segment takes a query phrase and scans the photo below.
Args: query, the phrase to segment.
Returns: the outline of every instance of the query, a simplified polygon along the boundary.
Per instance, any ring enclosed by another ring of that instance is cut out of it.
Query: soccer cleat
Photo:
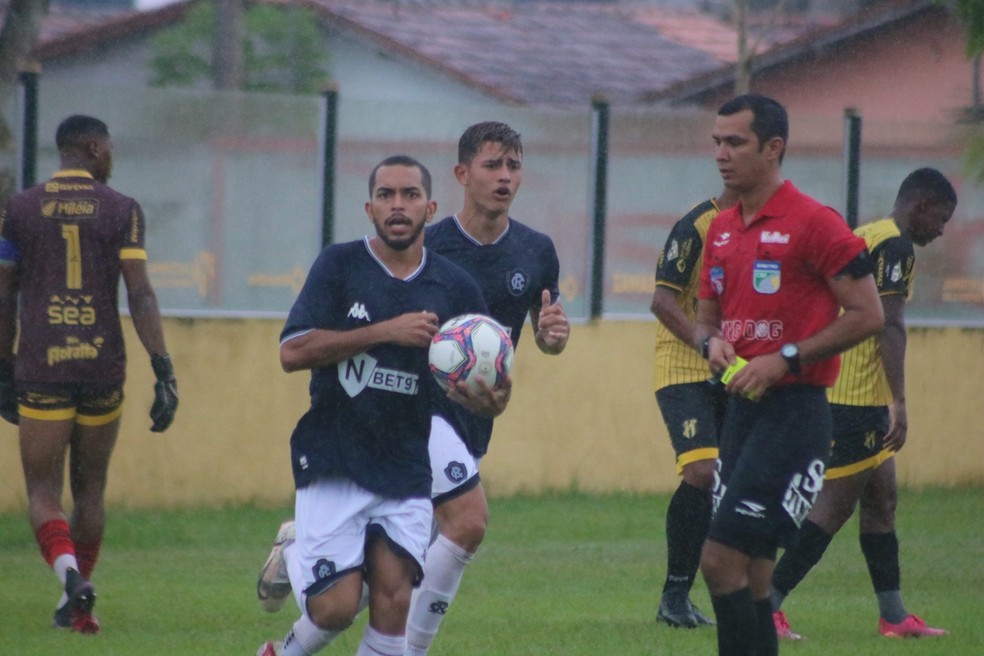
[[[663,595],[656,616],[656,621],[675,628],[695,628],[701,626],[714,626],[714,622],[694,607],[685,593],[677,592],[670,592]]]
[[[792,631],[784,612],[780,610],[773,612],[773,618],[777,635],[778,638],[782,640],[799,640],[804,639],[802,635]]]
[[[279,611],[292,591],[283,554],[283,549],[295,540],[295,524],[293,520],[287,520],[282,523],[279,529],[270,553],[258,576],[256,594],[261,606],[266,612],[273,613]]]
[[[100,626],[98,621],[92,613],[92,609],[95,603],[96,596],[93,586],[87,581],[74,569],[68,569],[66,577],[65,590],[68,600],[54,612],[53,625],[57,628],[66,628],[79,633],[92,635],[100,632]]]
[[[274,642],[268,641],[261,645],[256,654],[256,656],[282,656],[282,642]]]
[[[916,638],[926,636],[940,636],[948,634],[946,630],[927,626],[924,620],[913,614],[909,614],[901,623],[889,623],[884,618],[879,618],[879,632],[882,636],[896,638]]]

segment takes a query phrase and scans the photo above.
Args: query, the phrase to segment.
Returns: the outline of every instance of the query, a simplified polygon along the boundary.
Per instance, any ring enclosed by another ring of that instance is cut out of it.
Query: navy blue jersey
[[[313,369],[310,382],[311,406],[296,426],[291,438],[292,466],[296,487],[304,487],[319,477],[338,476],[346,477],[374,493],[393,498],[430,497],[431,473],[427,446],[433,397],[439,394],[428,367],[427,349],[385,343],[331,366]],[[290,313],[281,336],[282,340],[313,329],[349,330],[384,321],[408,312],[430,311],[437,314],[441,322],[464,313],[487,311],[475,282],[465,272],[444,258],[426,250],[419,270],[407,279],[394,278],[370,250],[367,240],[329,246],[318,256]]]
[[[552,240],[546,235],[510,218],[506,230],[495,243],[487,245],[477,242],[462,229],[455,216],[450,216],[427,228],[425,238],[427,248],[448,258],[469,273],[478,284],[489,310],[488,314],[502,324],[508,331],[515,347],[518,343],[525,320],[531,309],[540,310],[542,290],[549,289],[553,303],[558,299],[559,260]],[[473,415],[460,406],[445,399],[439,399],[436,413],[444,417],[454,427],[473,455],[481,458],[487,451],[492,429],[492,419]]]

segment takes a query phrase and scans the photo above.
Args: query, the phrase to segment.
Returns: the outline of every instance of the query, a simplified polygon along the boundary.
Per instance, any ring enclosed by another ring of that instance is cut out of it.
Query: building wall
[[[164,435],[149,432],[152,376],[149,364],[129,324],[126,332],[131,355],[126,408],[120,440],[113,458],[107,495],[110,505],[129,507],[181,507],[237,503],[282,504],[293,498],[288,455],[289,433],[307,405],[307,373],[284,374],[279,367],[277,346],[281,320],[166,319],[165,330],[176,370],[181,401],[175,424]],[[517,357],[512,404],[498,422],[490,453],[482,463],[482,478],[490,495],[561,490],[668,492],[677,486],[672,453],[650,386],[654,325],[651,321],[602,322],[575,326],[567,352],[556,358],[542,355],[528,344]],[[922,328],[909,330],[908,389],[910,431],[908,444],[898,457],[898,475],[902,485],[984,485],[984,460],[966,455],[980,453],[981,426],[977,409],[984,394],[984,330]],[[14,426],[0,422],[0,440],[6,456],[0,460],[0,511],[19,511],[27,506]]]
[[[966,29],[943,10],[922,13],[917,20],[902,21],[873,35],[834,47],[820,48],[804,58],[753,78],[752,90],[781,100],[793,118],[804,114],[840,117],[846,107],[857,108],[865,119],[904,122],[910,121],[951,122],[959,111],[972,104],[972,65],[965,55]],[[732,95],[726,91],[706,104],[715,109]],[[912,136],[895,134],[895,144]],[[791,140],[796,141],[795,119],[791,128]]]

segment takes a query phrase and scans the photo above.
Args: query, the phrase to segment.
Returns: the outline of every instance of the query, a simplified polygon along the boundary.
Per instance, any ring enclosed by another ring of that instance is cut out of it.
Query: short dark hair
[[[520,134],[504,123],[500,122],[489,121],[475,124],[468,127],[460,137],[458,147],[458,162],[468,165],[481,149],[482,145],[486,143],[500,143],[504,150],[514,150],[521,155],[523,151]]]
[[[785,152],[785,145],[788,141],[788,115],[784,106],[774,99],[760,94],[742,94],[724,103],[718,110],[718,116],[729,116],[745,110],[750,110],[753,114],[751,129],[759,139],[760,145],[760,151],[764,146],[765,142],[775,137],[782,138],[784,146],[783,152],[780,156],[780,163]]]
[[[71,115],[63,120],[57,128],[55,138],[56,145],[59,151],[75,147],[85,138],[109,136],[108,126],[102,120],[86,115]]]
[[[431,174],[425,166],[417,160],[407,155],[397,155],[388,157],[375,166],[372,171],[369,178],[369,194],[371,198],[375,186],[377,173],[380,168],[386,166],[396,166],[415,167],[419,169],[421,174],[421,183],[427,198],[431,199],[432,186]]]
[[[950,203],[956,205],[957,201],[956,193],[950,181],[939,171],[930,167],[923,167],[912,172],[904,179],[899,189],[896,202],[916,200],[922,196],[933,202]]]

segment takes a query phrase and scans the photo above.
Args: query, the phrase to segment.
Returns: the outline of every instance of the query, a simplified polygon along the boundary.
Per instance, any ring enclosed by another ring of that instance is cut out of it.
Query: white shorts
[[[294,590],[313,596],[328,588],[344,574],[363,568],[367,535],[374,531],[382,531],[390,541],[416,561],[421,576],[425,553],[430,541],[433,515],[432,503],[425,498],[393,499],[380,496],[365,489],[348,479],[334,478],[320,480],[296,491],[295,503],[296,539],[290,553],[288,570]]]
[[[432,468],[432,499],[436,503],[455,497],[477,486],[479,482],[478,471],[479,461],[472,455],[456,432],[443,417],[433,415],[429,440],[429,456]]]

